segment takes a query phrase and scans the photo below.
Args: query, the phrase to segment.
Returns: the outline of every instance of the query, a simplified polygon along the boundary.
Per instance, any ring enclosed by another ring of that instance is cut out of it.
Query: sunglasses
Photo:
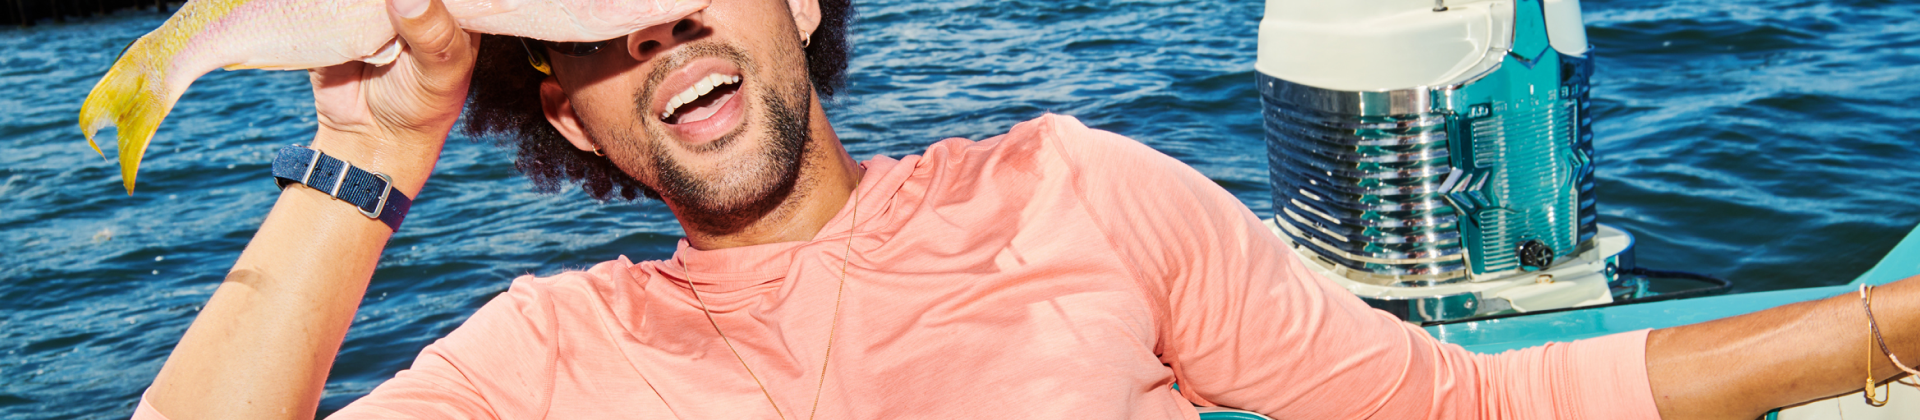
[[[550,50],[569,57],[585,57],[597,53],[613,40],[589,42],[559,42],[532,40],[520,38],[520,42],[528,54],[529,63],[537,70],[544,74],[551,75],[551,67],[546,51]]]

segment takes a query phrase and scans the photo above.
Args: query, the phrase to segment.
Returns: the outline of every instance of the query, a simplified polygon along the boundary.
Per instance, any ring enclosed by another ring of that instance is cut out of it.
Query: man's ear
[[[542,80],[540,86],[540,92],[543,114],[553,127],[564,137],[578,149],[591,152],[598,150],[599,146],[594,144],[589,137],[585,134],[584,129],[567,96],[554,77],[549,76]]]
[[[818,27],[821,21],[821,14],[818,0],[788,0],[789,6],[798,29],[803,40],[809,37]]]

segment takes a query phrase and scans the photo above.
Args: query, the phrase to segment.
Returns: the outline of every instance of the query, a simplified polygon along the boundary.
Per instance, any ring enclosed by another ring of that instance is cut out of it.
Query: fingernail
[[[394,11],[398,13],[400,17],[407,19],[412,19],[423,15],[430,5],[430,0],[392,0]]]

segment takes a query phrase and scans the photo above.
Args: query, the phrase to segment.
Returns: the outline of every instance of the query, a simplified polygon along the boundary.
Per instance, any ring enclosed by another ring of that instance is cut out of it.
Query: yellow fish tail
[[[118,127],[118,149],[124,186],[130,196],[133,191],[139,164],[153,135],[173,106],[177,96],[163,82],[172,53],[153,50],[149,37],[144,37],[130,45],[88,96],[82,106],[79,117],[79,124],[90,146],[104,157],[103,153],[95,140],[95,135],[109,124]]]
[[[235,7],[256,0],[193,0],[186,3],[159,28],[139,38],[126,48],[83,103],[79,117],[79,125],[93,150],[105,157],[95,140],[96,133],[108,125],[118,126],[118,148],[124,187],[132,195],[140,162],[152,137],[190,82],[213,68],[182,67],[174,60],[191,44],[204,41],[195,39],[209,23],[227,16]],[[188,82],[169,87],[169,79],[182,77]],[[210,64],[194,62],[185,65]]]

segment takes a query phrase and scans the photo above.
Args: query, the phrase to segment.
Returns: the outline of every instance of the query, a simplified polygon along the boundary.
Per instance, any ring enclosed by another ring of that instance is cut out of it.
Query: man
[[[1303,269],[1237,200],[1181,164],[1122,137],[1090,129],[1067,117],[1044,116],[986,141],[947,140],[918,156],[857,162],[839,144],[818,99],[844,67],[815,52],[844,25],[844,3],[810,0],[721,0],[692,16],[605,43],[524,46],[550,74],[533,75],[515,59],[487,59],[478,71],[493,78],[510,62],[531,80],[515,93],[513,79],[477,87],[474,126],[519,137],[522,165],[540,183],[579,180],[594,196],[648,194],[664,201],[686,229],[686,238],[671,261],[610,261],[583,272],[520,280],[390,381],[337,415],[345,417],[1014,418],[1192,418],[1195,404],[1235,406],[1286,417],[1493,418],[1603,417],[1753,418],[1766,409],[1850,390],[1866,372],[1895,372],[1886,354],[1859,346],[1867,319],[1855,296],[1842,296],[1694,326],[1621,335],[1494,356],[1471,355],[1374,310]],[[329,367],[391,229],[308,187],[287,188],[252,242],[162,369],[135,417],[304,417],[313,412]],[[409,51],[387,68],[350,63],[312,72],[320,126],[312,148],[393,177],[398,192],[417,197],[457,116],[479,56],[504,51],[458,30],[437,0],[392,0],[391,11]],[[1875,312],[1893,354],[1920,354],[1913,281],[1881,288]],[[491,94],[533,101],[544,125],[515,123],[516,109]]]

